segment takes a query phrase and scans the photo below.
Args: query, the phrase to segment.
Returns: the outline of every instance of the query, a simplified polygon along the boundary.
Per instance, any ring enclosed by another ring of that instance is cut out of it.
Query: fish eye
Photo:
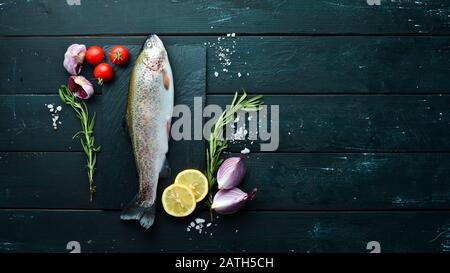
[[[152,42],[150,41],[148,41],[146,45],[148,46],[146,47],[152,47]]]

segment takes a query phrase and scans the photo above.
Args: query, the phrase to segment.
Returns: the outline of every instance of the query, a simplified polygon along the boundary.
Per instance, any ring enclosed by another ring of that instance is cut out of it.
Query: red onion
[[[231,189],[239,185],[243,179],[246,173],[246,170],[243,157],[232,157],[225,160],[222,164],[218,170],[217,175],[218,189]]]
[[[94,90],[93,86],[87,79],[82,76],[70,76],[68,82],[68,87],[75,97],[77,97],[81,99],[88,99],[94,94]]]
[[[228,190],[222,190],[218,191],[214,197],[212,206],[210,207],[220,214],[232,214],[238,211],[248,200],[252,200],[255,198],[257,189],[255,187],[250,193],[246,193],[237,188],[235,188]]]
[[[77,75],[80,73],[82,64],[84,60],[86,52],[86,46],[82,44],[73,44],[68,47],[68,48],[64,56],[64,58],[63,65],[68,72],[72,75]]]

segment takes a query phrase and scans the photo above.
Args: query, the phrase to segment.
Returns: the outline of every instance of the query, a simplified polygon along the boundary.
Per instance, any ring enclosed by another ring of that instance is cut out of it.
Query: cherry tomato
[[[121,66],[127,63],[129,57],[129,53],[127,49],[123,46],[119,45],[112,48],[109,54],[109,57],[112,63],[117,65]]]
[[[101,85],[105,82],[108,82],[113,78],[114,74],[113,68],[107,63],[99,63],[94,69],[94,75],[97,79],[99,84]]]
[[[89,47],[86,53],[85,58],[88,63],[92,65],[96,65],[103,61],[105,57],[105,56],[104,52],[102,48],[98,46],[92,46],[90,47]]]

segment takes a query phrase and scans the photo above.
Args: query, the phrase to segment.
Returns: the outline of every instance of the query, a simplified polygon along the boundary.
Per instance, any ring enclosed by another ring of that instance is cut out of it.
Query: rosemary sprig
[[[66,104],[72,107],[80,121],[81,121],[82,131],[77,132],[73,137],[74,138],[82,134],[80,141],[83,149],[86,155],[87,163],[89,186],[90,202],[92,202],[94,192],[95,192],[94,180],[93,180],[95,169],[96,159],[96,155],[100,150],[100,146],[95,147],[94,142],[94,132],[93,130],[95,122],[96,114],[95,112],[90,120],[89,115],[88,109],[85,103],[83,102],[80,103],[76,97],[72,93],[68,87],[64,85],[60,87],[59,92],[60,99]]]
[[[256,96],[247,100],[247,94],[245,90],[243,90],[243,95],[239,96],[237,91],[235,94],[233,100],[229,108],[226,109],[219,117],[217,121],[213,126],[209,141],[209,147],[206,152],[207,164],[206,176],[209,183],[209,192],[208,197],[206,200],[206,204],[211,207],[213,199],[211,190],[215,183],[217,183],[215,174],[219,167],[223,161],[221,157],[223,151],[227,148],[228,144],[226,139],[224,139],[223,134],[225,126],[234,120],[235,114],[240,111],[245,111],[249,112],[254,111],[259,111],[261,108],[263,103],[261,100],[263,96]]]

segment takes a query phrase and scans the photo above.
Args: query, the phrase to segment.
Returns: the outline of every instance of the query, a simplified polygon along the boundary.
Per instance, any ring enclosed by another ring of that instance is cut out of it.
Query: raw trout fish
[[[167,176],[168,167],[166,160],[174,100],[174,91],[172,71],[164,45],[157,35],[150,35],[146,40],[136,61],[131,74],[128,93],[127,118],[127,123],[139,178],[139,191],[135,198],[124,209],[121,215],[121,220],[137,220],[146,229],[152,226],[155,216],[155,203],[159,176]]]

